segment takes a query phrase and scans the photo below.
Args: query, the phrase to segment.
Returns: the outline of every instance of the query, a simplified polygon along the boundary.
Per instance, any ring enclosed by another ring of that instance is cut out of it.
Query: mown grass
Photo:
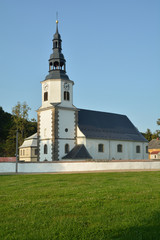
[[[77,240],[81,239],[88,240],[101,240],[105,239],[128,240],[146,240],[151,239],[156,240],[160,240],[160,172],[132,172],[130,173],[96,173],[53,175],[22,175],[0,176],[0,239],[5,240],[10,240],[14,239],[23,240],[45,240],[58,239]]]

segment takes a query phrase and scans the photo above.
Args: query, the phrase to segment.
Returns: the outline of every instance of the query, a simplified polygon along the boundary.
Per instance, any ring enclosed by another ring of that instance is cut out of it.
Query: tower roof
[[[49,63],[49,73],[46,77],[45,80],[50,79],[62,79],[69,80],[69,79],[66,73],[66,61],[62,52],[61,53],[62,47],[61,48],[62,43],[61,36],[59,33],[58,28],[58,19],[56,22],[56,31],[53,37],[53,52],[50,56]]]
[[[61,39],[61,37],[58,31],[58,23],[59,23],[57,19],[56,22],[56,33],[54,35],[54,39],[57,40]]]

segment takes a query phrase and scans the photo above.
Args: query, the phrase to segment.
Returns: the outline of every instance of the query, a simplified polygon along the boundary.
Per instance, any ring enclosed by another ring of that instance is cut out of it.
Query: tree
[[[158,138],[160,137],[160,130],[155,131],[157,132]],[[160,125],[160,117],[157,121],[157,125]]]
[[[148,130],[143,134],[145,138],[149,141],[153,140],[152,139],[152,133],[150,129],[146,129]]]
[[[27,130],[26,126],[28,122],[28,113],[30,109],[31,111],[31,109],[27,104],[26,102],[22,103],[22,105],[19,101],[16,106],[12,108],[12,113],[14,124],[16,129],[14,129],[19,131],[19,144],[21,145],[25,137],[26,138],[27,136]]]
[[[156,131],[152,133],[150,129],[146,129],[148,130],[144,133],[142,133],[145,138],[149,141],[151,141],[153,139],[159,138],[159,135],[160,131],[156,130]]]
[[[5,156],[5,151],[6,141],[11,127],[13,122],[12,117],[12,115],[4,111],[2,107],[0,107],[0,156]]]
[[[18,136],[19,146],[23,143],[23,142],[26,137],[28,137],[37,131],[37,123],[35,119],[32,119],[30,122],[28,119],[29,114],[28,113],[30,109],[30,107],[25,102],[21,104],[19,101],[16,106],[12,108],[12,116],[11,118],[12,122],[8,131],[8,135],[6,140],[5,143],[3,156],[15,156],[16,146],[16,132],[18,129],[19,133],[19,138]]]
[[[153,139],[159,138],[159,135],[160,131],[159,130],[155,130],[157,131],[153,132],[152,136],[152,140]]]
[[[24,138],[28,137],[37,131],[37,123],[35,119],[32,119],[30,122],[28,119],[28,113],[30,109],[26,103],[21,104],[19,101],[17,104],[12,110],[13,115],[4,111],[1,106],[0,109],[0,157],[15,156],[16,146],[16,132],[17,128],[19,131],[19,145],[21,145],[24,140]]]

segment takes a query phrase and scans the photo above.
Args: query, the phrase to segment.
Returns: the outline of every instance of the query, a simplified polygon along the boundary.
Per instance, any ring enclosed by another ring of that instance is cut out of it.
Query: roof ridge
[[[114,115],[112,114],[117,115],[124,116],[128,118],[127,115],[118,113],[106,112],[97,110],[93,110],[87,109],[78,108],[78,110],[83,111],[95,112],[107,114],[111,114]]]

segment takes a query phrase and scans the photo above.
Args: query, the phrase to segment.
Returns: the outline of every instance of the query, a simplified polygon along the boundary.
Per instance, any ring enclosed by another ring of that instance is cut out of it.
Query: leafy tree
[[[145,138],[149,141],[153,140],[152,139],[152,133],[150,129],[146,129],[148,130],[144,133],[143,134]]]
[[[152,133],[150,129],[146,129],[148,130],[144,133],[142,133],[145,138],[149,141],[152,141],[150,140],[155,139],[159,137],[159,135],[160,131],[156,130],[156,131]]]
[[[4,156],[5,154],[5,148],[7,137],[9,133],[9,131],[12,125],[12,115],[6,112],[1,108],[3,107],[0,107],[0,156]]]
[[[156,130],[154,133],[153,131],[152,138],[153,139],[159,138],[159,135],[160,131]]]
[[[157,125],[160,125],[160,119],[157,120]]]
[[[19,131],[19,142],[21,145],[24,139],[24,137],[25,139],[27,135],[26,132],[26,126],[28,119],[28,113],[30,109],[30,107],[28,106],[26,102],[22,103],[22,105],[19,101],[16,106],[12,108],[12,114],[15,128]]]
[[[37,124],[35,118],[30,121],[28,119],[28,113],[30,109],[30,108],[25,102],[21,104],[19,101],[16,106],[12,108],[12,115],[3,111],[2,107],[0,107],[0,156],[15,156],[16,146],[16,132],[18,129],[19,133],[19,146],[23,143],[24,139],[24,138],[28,137],[37,131]]]
[[[4,152],[6,157],[13,156],[11,157],[15,156],[16,150],[16,131],[14,126],[13,124],[12,128],[10,128],[9,134],[7,138],[6,143],[4,147]]]

